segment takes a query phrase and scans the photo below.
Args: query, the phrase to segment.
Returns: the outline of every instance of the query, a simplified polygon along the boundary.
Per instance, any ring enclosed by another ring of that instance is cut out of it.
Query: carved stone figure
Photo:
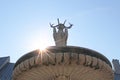
[[[120,74],[120,67],[119,60],[115,59],[114,58],[112,62],[113,62],[114,69],[116,74]]]
[[[65,25],[66,19],[63,24],[61,23],[59,23],[59,19],[57,19],[58,21],[58,25],[54,26],[52,25],[55,25],[50,23],[50,25],[53,29],[53,36],[56,46],[66,46],[67,44],[68,33],[68,29],[70,29],[73,25],[69,23],[71,25],[67,27]],[[58,29],[58,30],[57,31],[57,29]]]

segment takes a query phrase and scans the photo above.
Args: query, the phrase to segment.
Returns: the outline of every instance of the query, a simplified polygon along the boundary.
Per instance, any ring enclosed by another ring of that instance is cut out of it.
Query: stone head
[[[60,25],[59,23],[57,29],[62,30],[65,28],[64,24],[60,23]]]

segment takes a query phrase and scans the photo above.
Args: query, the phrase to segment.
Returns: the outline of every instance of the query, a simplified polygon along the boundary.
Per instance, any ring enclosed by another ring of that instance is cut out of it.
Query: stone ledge
[[[50,54],[51,53],[67,53],[65,52],[70,53],[71,56],[71,53],[82,54],[87,55],[98,58],[105,62],[111,67],[112,67],[111,64],[107,58],[103,55],[93,50],[85,48],[73,46],[59,47],[54,46],[50,46],[47,48],[45,49],[49,52],[46,52]],[[36,51],[29,52],[29,53],[22,56],[16,63],[14,67],[14,68],[23,61],[25,61],[25,60],[30,58],[34,56],[38,56],[40,52],[39,50],[34,50]]]

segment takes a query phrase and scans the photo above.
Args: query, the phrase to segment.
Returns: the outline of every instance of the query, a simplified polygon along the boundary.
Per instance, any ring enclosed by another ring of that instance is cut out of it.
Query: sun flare
[[[38,49],[43,51],[44,50],[46,49],[47,45],[43,44],[40,44]]]
[[[48,44],[43,41],[34,41],[31,46],[32,49],[39,49],[41,51],[45,50],[48,45]]]

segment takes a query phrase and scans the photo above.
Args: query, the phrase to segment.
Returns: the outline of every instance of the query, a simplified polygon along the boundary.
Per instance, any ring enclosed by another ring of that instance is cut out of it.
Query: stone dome
[[[14,67],[13,74],[13,80],[113,80],[113,73],[111,64],[107,58],[103,55],[93,50],[85,48],[73,46],[58,47],[56,46],[50,46],[46,48],[47,49],[43,51],[39,50],[35,50],[24,55],[17,61]]]

